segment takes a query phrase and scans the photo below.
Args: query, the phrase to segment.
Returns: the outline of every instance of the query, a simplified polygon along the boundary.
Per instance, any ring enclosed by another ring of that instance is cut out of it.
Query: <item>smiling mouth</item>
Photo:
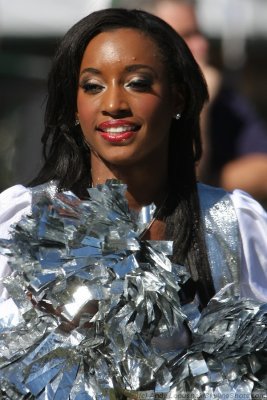
[[[108,124],[110,123],[104,123],[100,125],[97,129],[101,137],[106,141],[110,143],[118,144],[121,143],[126,142],[132,138],[133,138],[136,133],[140,128],[140,125],[124,123],[125,124],[116,122],[115,123]]]
[[[125,142],[133,137],[136,133],[136,131],[127,129],[128,130],[117,130],[117,128],[115,132],[113,128],[112,130],[104,131],[99,131],[99,133],[104,140],[111,143],[120,143]]]
[[[124,126],[116,126],[102,128],[98,128],[99,132],[102,133],[107,133],[111,135],[124,134],[122,133],[131,132],[136,132],[140,127],[141,126],[133,125],[126,125]]]

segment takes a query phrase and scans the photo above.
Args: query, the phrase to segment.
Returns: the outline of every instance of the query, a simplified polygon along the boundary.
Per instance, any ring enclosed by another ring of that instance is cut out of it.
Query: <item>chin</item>
[[[105,155],[102,159],[107,163],[111,165],[118,166],[132,166],[136,165],[140,162],[140,158],[137,155],[130,152],[125,148],[123,150],[121,147],[120,151],[115,154],[115,151],[111,156],[110,152],[106,158]]]

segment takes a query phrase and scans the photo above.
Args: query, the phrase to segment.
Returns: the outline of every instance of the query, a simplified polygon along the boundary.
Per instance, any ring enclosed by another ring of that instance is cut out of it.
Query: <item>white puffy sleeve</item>
[[[31,210],[31,203],[32,201],[31,190],[26,188],[21,185],[16,185],[11,187],[4,191],[0,195],[0,238],[9,238],[11,225],[17,222],[21,219],[22,215],[29,214]],[[10,273],[10,269],[7,263],[7,259],[4,255],[0,255],[0,279]],[[0,281],[0,303],[4,301],[7,297],[7,292]]]
[[[258,299],[267,302],[267,212],[263,209],[259,203],[246,193],[240,190],[234,190],[231,196],[236,212],[239,224],[242,244],[241,281],[241,291],[242,295]]]

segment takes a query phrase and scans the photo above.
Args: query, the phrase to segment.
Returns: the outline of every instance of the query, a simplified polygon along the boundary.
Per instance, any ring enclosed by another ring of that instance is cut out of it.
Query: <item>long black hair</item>
[[[65,35],[56,53],[48,81],[48,96],[45,117],[45,129],[42,139],[45,163],[38,175],[29,185],[33,186],[53,179],[57,180],[59,189],[70,189],[82,198],[87,193],[85,189],[91,185],[90,158],[90,152],[84,140],[80,127],[75,125],[76,104],[80,66],[84,52],[89,42],[99,33],[121,28],[133,28],[148,36],[158,47],[171,82],[177,90],[182,100],[183,106],[182,116],[180,120],[173,119],[170,134],[168,187],[169,195],[164,217],[167,223],[166,236],[174,241],[174,252],[173,261],[179,263],[187,263],[190,267],[193,278],[197,283],[203,303],[206,303],[214,292],[203,235],[198,199],[195,170],[195,164],[201,157],[201,148],[199,118],[202,107],[208,96],[206,84],[202,74],[190,51],[182,38],[166,23],[159,18],[142,10],[131,10],[111,8],[95,12],[87,16],[74,25]]]

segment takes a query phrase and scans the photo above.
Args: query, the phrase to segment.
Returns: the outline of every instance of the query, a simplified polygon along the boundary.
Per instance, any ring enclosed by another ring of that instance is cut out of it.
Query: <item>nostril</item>
[[[110,111],[106,110],[102,111],[102,114],[106,116],[112,116],[112,117],[117,119],[119,118],[123,118],[132,116],[132,114],[131,110],[127,109],[121,109],[119,110]]]

